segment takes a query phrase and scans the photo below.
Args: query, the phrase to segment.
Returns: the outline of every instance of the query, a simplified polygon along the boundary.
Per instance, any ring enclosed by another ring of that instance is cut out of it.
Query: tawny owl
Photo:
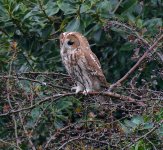
[[[89,44],[86,38],[81,34],[77,32],[65,32],[60,35],[60,52],[63,63],[68,73],[75,82],[76,83],[76,87],[71,88],[77,91],[76,92],[76,93],[81,92],[85,93],[96,91],[100,91],[109,86],[104,75],[102,71],[100,63],[98,59],[95,54],[91,51]]]

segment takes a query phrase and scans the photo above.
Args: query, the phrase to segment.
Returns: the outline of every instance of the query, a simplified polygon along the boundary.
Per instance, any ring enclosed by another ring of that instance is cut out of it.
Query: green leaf
[[[50,16],[54,15],[59,12],[59,8],[56,2],[52,1],[48,1],[48,2],[45,6],[45,10],[48,16]]]
[[[102,31],[103,30],[98,29],[100,30],[98,30],[95,32],[93,37],[96,42],[100,42]]]
[[[163,123],[162,123],[158,130],[158,134],[162,137],[163,137]]]
[[[80,19],[76,18],[77,19],[73,19],[68,25],[67,24],[66,31],[78,31],[80,26]]]
[[[64,15],[73,14],[77,12],[78,8],[76,5],[68,2],[58,2],[58,5],[60,9],[64,12]]]
[[[38,107],[36,108],[34,108],[31,112],[31,117],[34,119],[32,120],[36,120],[39,116],[41,112],[40,108]]]
[[[130,51],[134,49],[134,45],[128,42],[127,42],[121,46],[120,51]]]
[[[140,141],[139,140],[136,144],[135,149],[133,150],[139,150],[139,147],[142,142]]]
[[[136,21],[136,26],[141,29],[143,26],[143,20],[139,19]]]
[[[131,10],[132,11],[134,10],[132,9],[135,5],[136,3],[137,5],[138,0],[128,0],[124,2],[123,9],[121,13],[124,14],[125,13],[129,13],[127,12]]]
[[[144,122],[144,120],[142,116],[137,116],[133,117],[131,121],[137,125],[143,124]]]
[[[22,21],[26,20],[26,19],[31,17],[34,16],[38,15],[39,13],[39,11],[37,10],[32,10],[30,11],[26,14],[22,20]]]
[[[120,28],[115,27],[111,27],[111,30],[116,32],[120,34],[120,35],[124,35],[125,34],[125,30],[123,30]]]
[[[71,101],[67,101],[63,100],[65,101],[59,101],[61,102],[57,103],[57,107],[59,110],[60,111],[64,110],[72,106],[72,102]]]
[[[21,7],[21,3],[19,3],[19,5],[18,3],[14,9],[13,9],[12,13],[17,12],[15,11],[19,11],[17,10]]]
[[[64,124],[62,123],[64,122],[58,121],[54,121],[54,125],[56,129],[58,129],[62,128]]]
[[[121,126],[123,131],[128,134],[132,132],[131,131],[130,128],[126,127],[125,125],[121,123]]]
[[[161,26],[159,27],[163,26],[163,23],[162,18],[152,18],[154,19],[146,20],[143,25],[146,26],[150,27],[157,26]]]
[[[145,123],[144,127],[142,128],[145,129],[152,129],[154,125],[153,123]]]
[[[86,12],[90,10],[90,6],[88,4],[84,3],[82,5],[81,3],[80,12],[81,13],[88,13]]]
[[[125,125],[131,128],[135,128],[136,126],[136,124],[129,120],[124,120]]]
[[[18,86],[22,89],[25,90],[23,91],[27,93],[31,92],[30,85],[31,84],[30,81],[25,80],[21,80],[18,82]],[[23,66],[22,65],[22,67],[23,67]]]
[[[101,11],[100,12],[100,16],[102,14],[107,14],[107,15],[110,13],[108,12],[112,10],[112,6],[110,1],[106,0],[103,1],[101,1],[97,6],[97,10]]]

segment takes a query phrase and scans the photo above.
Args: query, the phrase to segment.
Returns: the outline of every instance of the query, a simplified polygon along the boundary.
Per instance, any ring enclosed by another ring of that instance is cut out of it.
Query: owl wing
[[[82,51],[85,57],[86,64],[87,64],[86,68],[88,72],[90,72],[91,75],[96,77],[101,81],[102,85],[102,86],[107,87],[108,87],[108,84],[104,75],[102,71],[100,63],[96,55],[90,50],[91,51],[84,51],[86,50]]]

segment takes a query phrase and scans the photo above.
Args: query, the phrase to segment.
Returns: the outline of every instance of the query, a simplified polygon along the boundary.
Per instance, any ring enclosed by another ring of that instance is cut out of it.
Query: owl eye
[[[72,41],[68,41],[67,44],[69,45],[73,45],[75,43]]]

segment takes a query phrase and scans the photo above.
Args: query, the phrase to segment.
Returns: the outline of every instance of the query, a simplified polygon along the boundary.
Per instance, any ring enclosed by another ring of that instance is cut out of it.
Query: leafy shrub
[[[157,40],[162,36],[163,15],[162,11],[163,5],[162,0],[146,0],[142,1],[134,0],[57,0],[0,0],[0,67],[1,71],[0,76],[0,149],[88,149],[157,149],[161,149],[162,145],[163,127],[162,123],[163,117],[162,103],[163,75],[163,65],[162,42]],[[86,36],[94,53],[96,54],[100,61],[104,72],[109,83],[117,83],[116,81],[120,79],[139,61],[146,51],[150,49],[152,45],[155,45],[142,61],[135,68],[119,87],[114,87],[113,93],[103,93],[107,98],[107,104],[101,104],[97,95],[89,95],[85,96],[81,94],[76,95],[70,91],[73,82],[68,75],[64,74],[65,70],[61,62],[59,43],[59,34],[66,31],[77,31]],[[138,101],[131,102],[133,99]]]

